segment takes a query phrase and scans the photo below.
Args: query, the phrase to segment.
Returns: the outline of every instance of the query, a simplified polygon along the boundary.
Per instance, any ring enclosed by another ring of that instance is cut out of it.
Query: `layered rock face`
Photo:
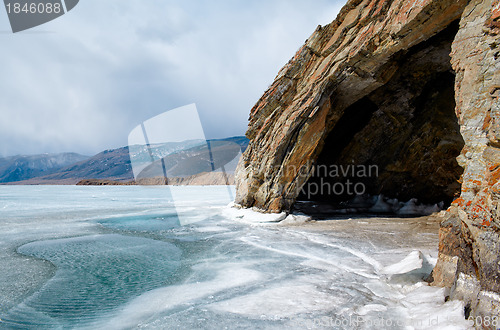
[[[315,167],[322,164],[377,166],[380,172],[364,181],[368,193],[405,199],[413,197],[431,201],[453,201],[440,230],[440,258],[433,275],[435,284],[453,286],[452,295],[466,300],[476,314],[497,308],[496,296],[490,292],[500,293],[500,242],[499,238],[500,214],[497,210],[500,197],[500,125],[500,47],[500,1],[432,0],[350,0],[331,24],[318,28],[279,73],[275,80],[251,111],[247,136],[251,141],[240,163],[236,174],[237,192],[236,202],[245,207],[253,207],[268,212],[290,210],[303,187],[310,181]]]
[[[332,202],[353,199],[354,187],[349,194],[346,188],[350,180],[351,184],[363,183],[356,191],[376,195],[380,194],[406,201],[414,197],[425,203],[445,202],[449,204],[460,190],[459,178],[463,171],[456,159],[464,145],[455,114],[454,85],[454,75],[450,62],[451,44],[459,25],[454,23],[446,29],[430,39],[393,58],[399,69],[386,84],[347,108],[342,116],[328,135],[316,163],[315,175],[309,179],[299,198]],[[332,163],[345,172],[355,164],[358,171],[346,175],[324,172]],[[371,168],[370,175],[363,176],[362,170]],[[334,192],[318,188],[336,187]]]

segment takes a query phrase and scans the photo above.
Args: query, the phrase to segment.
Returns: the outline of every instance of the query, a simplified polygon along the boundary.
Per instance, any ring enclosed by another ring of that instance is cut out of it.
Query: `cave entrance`
[[[339,209],[347,209],[355,203],[359,203],[362,195],[368,209],[389,212],[387,200],[391,203],[404,202],[414,199],[426,204],[438,204],[445,208],[460,192],[460,178],[463,172],[456,160],[464,145],[455,113],[454,83],[455,75],[450,63],[451,43],[458,30],[458,23],[453,23],[448,28],[432,38],[396,56],[395,60],[398,64],[398,70],[386,84],[348,107],[328,135],[315,165],[314,173],[302,189],[298,201],[311,201],[325,203]],[[386,197],[379,205],[375,205],[380,194]]]

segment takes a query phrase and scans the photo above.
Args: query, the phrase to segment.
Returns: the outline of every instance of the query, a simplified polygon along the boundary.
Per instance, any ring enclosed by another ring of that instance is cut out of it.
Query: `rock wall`
[[[247,136],[251,141],[239,164],[236,175],[237,189],[236,202],[245,207],[252,207],[268,212],[290,210],[301,189],[311,176],[314,163],[328,146],[328,136],[346,123],[341,119],[358,103],[368,100],[375,104],[372,112],[390,118],[381,121],[387,128],[377,131],[373,116],[366,122],[374,128],[365,130],[371,134],[365,143],[375,140],[380,148],[381,134],[391,128],[412,126],[412,133],[397,136],[410,138],[421,129],[427,129],[433,140],[415,139],[411,145],[428,144],[429,148],[417,148],[417,153],[433,147],[453,134],[443,134],[439,126],[427,127],[440,105],[420,104],[428,112],[427,121],[417,125],[410,101],[425,94],[419,82],[433,80],[438,73],[454,72],[455,77],[454,92],[458,121],[464,145],[457,162],[463,167],[460,195],[451,206],[440,231],[440,258],[433,275],[435,284],[453,286],[452,296],[468,301],[470,309],[478,315],[495,309],[500,291],[499,241],[498,232],[500,223],[498,210],[500,166],[499,116],[500,72],[499,54],[500,5],[498,0],[350,0],[331,24],[318,28],[278,74],[275,80],[251,111]],[[438,169],[444,174],[437,177],[443,184],[434,185],[435,192],[449,188],[448,196],[455,194],[451,180],[460,173],[452,163],[440,164],[427,168],[411,165],[430,152],[412,160],[412,149],[408,147],[405,154],[391,152],[401,168],[421,181]],[[431,63],[438,43],[424,45],[452,27],[458,20],[460,28],[450,37],[451,55],[445,61],[451,63],[452,71],[439,60],[429,73],[409,67],[401,59],[426,49],[428,53],[420,58]],[[362,135],[354,134],[334,159],[348,159],[362,151]],[[415,72],[406,93],[390,86],[409,70]],[[382,161],[389,183],[400,172]],[[392,105],[383,102],[388,92],[399,109],[388,111]],[[372,161],[375,154],[362,152],[367,162]],[[415,184],[408,192],[419,190]],[[447,178],[445,174],[455,172],[454,176]],[[350,145],[351,153],[343,152]],[[387,150],[385,159],[392,155]],[[455,139],[454,149],[460,142]],[[439,154],[431,159],[439,160]],[[432,93],[423,98],[432,98]],[[391,119],[395,125],[387,124]]]
[[[315,160],[321,151],[327,136],[348,107],[386,84],[400,68],[399,57],[412,48],[442,31],[459,18],[467,4],[466,0],[387,1],[377,0],[350,0],[335,21],[324,27],[319,27],[278,74],[275,80],[251,111],[247,136],[251,142],[240,163],[237,175],[237,202],[247,207],[254,207],[273,212],[291,208],[300,189],[311,173],[311,160]]]
[[[464,11],[460,24],[460,28],[454,41],[451,55],[453,68],[456,73],[455,87],[456,111],[465,145],[458,159],[464,171],[460,198],[456,199],[450,208],[440,231],[440,254],[438,264],[433,273],[435,285],[452,286],[451,296],[464,300],[476,315],[487,315],[489,311],[500,311],[500,298],[495,293],[500,293],[500,214],[498,209],[500,197],[500,145],[499,137],[500,103],[498,98],[500,91],[500,37],[500,1],[471,1]]]

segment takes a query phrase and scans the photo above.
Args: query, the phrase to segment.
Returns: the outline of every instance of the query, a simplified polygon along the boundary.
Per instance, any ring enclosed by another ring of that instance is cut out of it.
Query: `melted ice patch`
[[[179,265],[181,254],[180,250],[172,244],[149,239],[111,234],[33,242],[20,247],[18,251],[23,254],[47,260],[58,266],[55,275],[40,290],[2,317],[4,323],[13,325],[33,327],[55,327],[60,324],[82,325],[91,322],[99,316],[108,314],[115,308],[129,299],[147,290],[166,285],[174,274]]]
[[[127,303],[114,317],[103,323],[98,323],[100,328],[113,329],[127,329],[131,327],[147,324],[147,320],[152,317],[159,317],[158,314],[164,314],[176,309],[176,307],[192,305],[199,303],[203,303],[203,299],[213,299],[213,296],[225,290],[229,290],[234,288],[260,280],[264,277],[257,271],[247,268],[242,264],[232,264],[208,265],[204,264],[195,268],[203,268],[203,271],[211,270],[216,271],[216,275],[213,279],[205,281],[175,285],[156,289],[145,293]]]
[[[150,214],[142,214],[125,216],[115,217],[111,217],[98,221],[101,225],[109,228],[121,230],[146,232],[166,230],[181,226],[180,225],[176,212],[169,212]]]

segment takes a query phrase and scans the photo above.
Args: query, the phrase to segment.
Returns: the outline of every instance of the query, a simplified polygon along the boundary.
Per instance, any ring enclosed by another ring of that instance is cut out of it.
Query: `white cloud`
[[[139,123],[166,110],[191,103],[196,102],[208,137],[219,137],[244,134],[249,111],[282,67],[319,24],[327,24],[332,20],[344,1],[317,0],[309,3],[301,0],[248,1],[82,0],[71,12],[51,22],[23,33],[13,34],[7,32],[9,25],[5,12],[0,13],[1,44],[0,65],[2,75],[0,79],[0,154],[33,153],[71,151],[92,154],[104,149],[126,145],[128,132]]]

